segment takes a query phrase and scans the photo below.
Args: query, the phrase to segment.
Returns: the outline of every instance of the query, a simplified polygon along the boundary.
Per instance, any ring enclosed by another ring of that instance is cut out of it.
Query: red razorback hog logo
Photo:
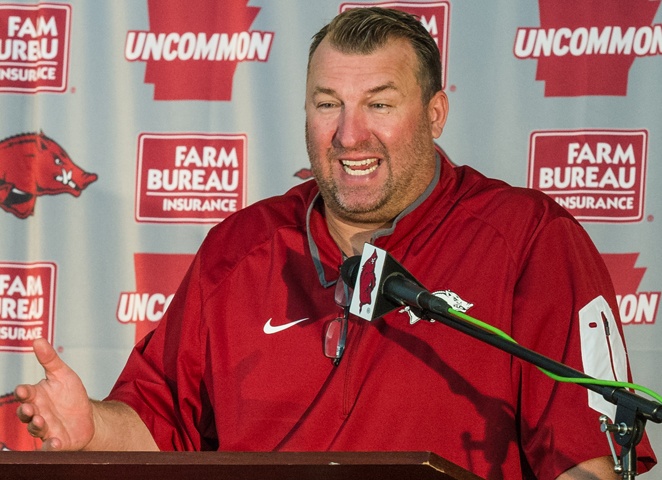
[[[629,71],[637,57],[645,57],[662,54],[662,44],[659,40],[662,33],[662,24],[651,25],[660,4],[659,0],[558,0],[538,0],[540,13],[540,27],[521,27],[517,29],[513,53],[517,59],[537,59],[536,80],[545,81],[545,97],[600,95],[623,96],[627,93]]]
[[[22,219],[34,214],[36,198],[43,195],[54,195],[65,193],[78,197],[87,186],[99,177],[95,174],[86,172],[73,163],[66,151],[57,143],[40,132],[21,134],[4,139],[0,143],[0,208]]]
[[[378,259],[376,249],[370,258],[368,258],[361,269],[359,281],[360,282],[359,297],[360,302],[359,307],[359,311],[361,311],[364,305],[369,305],[372,301],[372,293],[376,285],[376,281],[375,266]]]

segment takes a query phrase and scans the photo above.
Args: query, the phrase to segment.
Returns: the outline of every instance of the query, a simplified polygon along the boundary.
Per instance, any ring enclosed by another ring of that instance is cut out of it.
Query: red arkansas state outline
[[[259,11],[259,7],[246,6],[250,0],[189,0],[185,2],[168,0],[148,0],[148,8],[150,23],[150,31],[156,33],[183,32],[206,33],[208,37],[219,32],[230,34],[249,30]],[[185,61],[176,59],[171,61],[147,60],[145,83],[154,84],[154,100],[200,100],[231,101],[233,80],[238,61],[211,61],[207,60]]]
[[[194,258],[194,254],[168,254],[146,253],[134,253],[134,262],[136,285],[136,292],[122,292],[123,295],[161,294],[168,296],[175,293],[180,283]],[[135,343],[140,340],[157,326],[159,322],[154,322],[146,320],[135,321],[136,328]]]
[[[576,56],[568,54],[561,57],[555,56],[538,58],[536,80],[545,81],[545,97],[599,95],[626,96],[629,71],[636,57],[635,53],[627,54],[613,54],[587,54]],[[539,0],[540,18],[540,27],[545,30],[564,28],[568,29],[614,26],[620,26],[623,31],[630,27],[639,27],[651,25],[661,0]]]

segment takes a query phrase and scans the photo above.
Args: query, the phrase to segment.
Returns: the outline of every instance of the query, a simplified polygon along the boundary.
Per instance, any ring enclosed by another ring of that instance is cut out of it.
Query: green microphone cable
[[[539,367],[536,367],[541,371],[554,380],[559,382],[581,384],[589,384],[622,388],[627,388],[641,392],[646,394],[653,398],[662,404],[662,395],[661,395],[646,387],[632,383],[608,380],[588,378],[572,378],[560,376]],[[449,308],[447,311],[455,316],[511,342],[517,344],[519,343],[504,332],[497,328],[462,312]]]

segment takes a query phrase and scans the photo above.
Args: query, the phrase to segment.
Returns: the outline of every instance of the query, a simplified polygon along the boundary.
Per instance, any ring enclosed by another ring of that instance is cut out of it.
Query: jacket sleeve
[[[138,413],[150,431],[161,450],[196,450],[217,448],[212,411],[208,406],[203,378],[205,342],[201,321],[202,295],[200,281],[200,253],[197,254],[159,325],[136,345],[108,398],[126,403]]]
[[[582,227],[571,218],[559,217],[545,225],[532,240],[526,253],[522,258],[514,301],[513,331],[515,340],[526,347],[594,377],[610,380],[629,381],[630,374],[618,308],[609,274],[599,253]],[[595,393],[579,385],[556,382],[531,365],[516,360],[513,370],[513,385],[518,385],[520,402],[521,442],[530,467],[539,479],[552,479],[582,461],[611,454],[605,434],[600,431],[599,417],[603,412],[613,420],[615,407]],[[649,470],[656,461],[648,440],[644,438],[637,448],[639,473]]]

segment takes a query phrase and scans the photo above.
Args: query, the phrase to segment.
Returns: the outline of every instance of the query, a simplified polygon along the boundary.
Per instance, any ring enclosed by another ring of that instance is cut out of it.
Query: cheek
[[[319,139],[325,139],[332,138],[337,129],[337,116],[330,114],[310,114],[307,118],[307,127],[312,138]]]
[[[413,118],[410,116],[389,116],[373,123],[370,127],[374,135],[384,144],[389,146],[390,148],[397,149],[412,141],[413,136],[418,128],[419,125],[418,118]]]
[[[312,121],[308,120],[306,124],[306,137],[309,144],[315,144],[319,143],[321,129],[319,123],[319,122]]]
[[[326,153],[331,144],[325,140],[324,133],[320,131],[319,126],[307,123],[306,128],[306,145],[309,159],[311,163],[319,168],[321,164],[326,163],[322,160],[326,158]]]

